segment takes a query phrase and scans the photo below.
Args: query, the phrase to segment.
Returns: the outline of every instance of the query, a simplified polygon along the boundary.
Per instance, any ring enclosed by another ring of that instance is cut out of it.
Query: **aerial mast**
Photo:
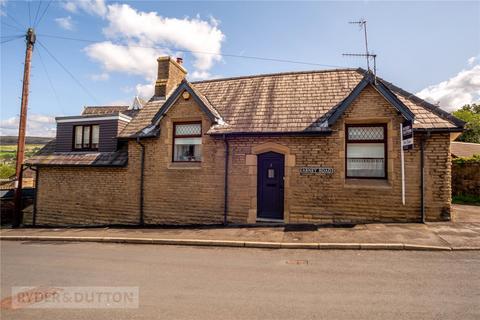
[[[373,72],[376,77],[376,54],[372,54],[369,52],[368,45],[367,23],[366,19],[362,19],[358,21],[351,21],[348,23],[352,24],[356,24],[360,26],[360,28],[364,30],[364,31],[365,53],[361,54],[357,53],[346,53],[342,55],[345,56],[349,56],[364,57],[366,58],[367,70],[371,72],[370,65],[370,57],[371,59],[372,57],[374,66],[373,67]]]

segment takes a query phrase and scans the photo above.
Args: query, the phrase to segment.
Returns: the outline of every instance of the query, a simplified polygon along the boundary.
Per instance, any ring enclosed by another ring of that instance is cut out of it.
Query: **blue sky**
[[[38,42],[33,54],[28,135],[54,135],[54,116],[79,114],[85,105],[129,103],[136,94],[148,96],[153,84],[156,64],[155,57],[162,54],[183,55],[190,80],[298,70],[327,69],[325,65],[341,67],[365,67],[364,59],[342,57],[343,52],[364,52],[363,35],[361,29],[347,22],[363,18],[368,21],[369,49],[378,55],[378,74],[387,80],[440,105],[450,111],[466,103],[478,101],[480,94],[480,2],[415,1],[395,2],[358,1],[352,2],[197,2],[117,1],[88,0],[52,2],[36,29]],[[1,115],[0,134],[15,134],[20,105],[21,85],[25,44],[22,39],[1,43]],[[5,36],[21,34],[17,21],[25,29],[35,17],[39,1],[24,2],[0,0],[2,42],[10,39]],[[307,65],[192,53],[183,51],[207,52],[261,57],[310,62],[321,65]],[[84,86],[86,91],[57,64],[48,51]],[[50,35],[98,41],[93,43],[53,38]],[[39,16],[47,6],[48,2],[42,2]]]

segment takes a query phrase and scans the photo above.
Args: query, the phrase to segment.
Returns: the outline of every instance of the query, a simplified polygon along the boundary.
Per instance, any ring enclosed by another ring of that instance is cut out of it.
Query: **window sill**
[[[344,184],[344,188],[348,188],[375,189],[391,189],[392,187],[388,180],[384,179],[356,179],[348,178],[350,179],[346,179]]]
[[[201,169],[202,165],[202,163],[200,162],[172,162],[174,163],[169,163],[167,167],[169,169],[178,169],[183,170],[181,169],[190,170]]]

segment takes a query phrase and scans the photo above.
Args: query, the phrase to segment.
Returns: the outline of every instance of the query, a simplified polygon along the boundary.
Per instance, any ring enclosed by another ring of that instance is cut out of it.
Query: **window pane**
[[[385,149],[383,143],[348,143],[347,146],[347,158],[384,158],[384,153]]]
[[[99,141],[99,125],[93,125],[92,128],[92,148],[94,149],[98,149]]]
[[[190,138],[175,138],[175,143],[176,145],[180,145],[201,144],[202,140],[201,142],[202,138],[200,137],[194,137]]]
[[[384,127],[348,127],[348,139],[351,140],[383,140],[384,138]]]
[[[75,129],[75,139],[74,137],[75,145],[75,149],[80,149],[82,146],[82,133],[83,129],[82,126],[76,126]]]
[[[90,127],[88,126],[83,126],[83,148],[90,148]]]
[[[193,123],[191,124],[177,124],[175,127],[175,134],[176,136],[187,135],[201,135],[201,124],[199,123]]]
[[[199,144],[175,144],[174,147],[174,161],[201,161],[201,145]]]
[[[385,152],[383,143],[349,143],[347,146],[347,177],[362,177],[385,178]]]

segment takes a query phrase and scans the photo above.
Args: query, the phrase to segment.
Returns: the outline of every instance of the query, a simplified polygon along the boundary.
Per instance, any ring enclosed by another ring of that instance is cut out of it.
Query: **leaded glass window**
[[[173,162],[197,162],[201,161],[201,145],[202,141],[201,132],[201,122],[196,122],[194,123],[178,123],[174,124],[174,134],[173,157]]]
[[[386,130],[386,125],[347,125],[346,164],[346,178],[386,178]]]

